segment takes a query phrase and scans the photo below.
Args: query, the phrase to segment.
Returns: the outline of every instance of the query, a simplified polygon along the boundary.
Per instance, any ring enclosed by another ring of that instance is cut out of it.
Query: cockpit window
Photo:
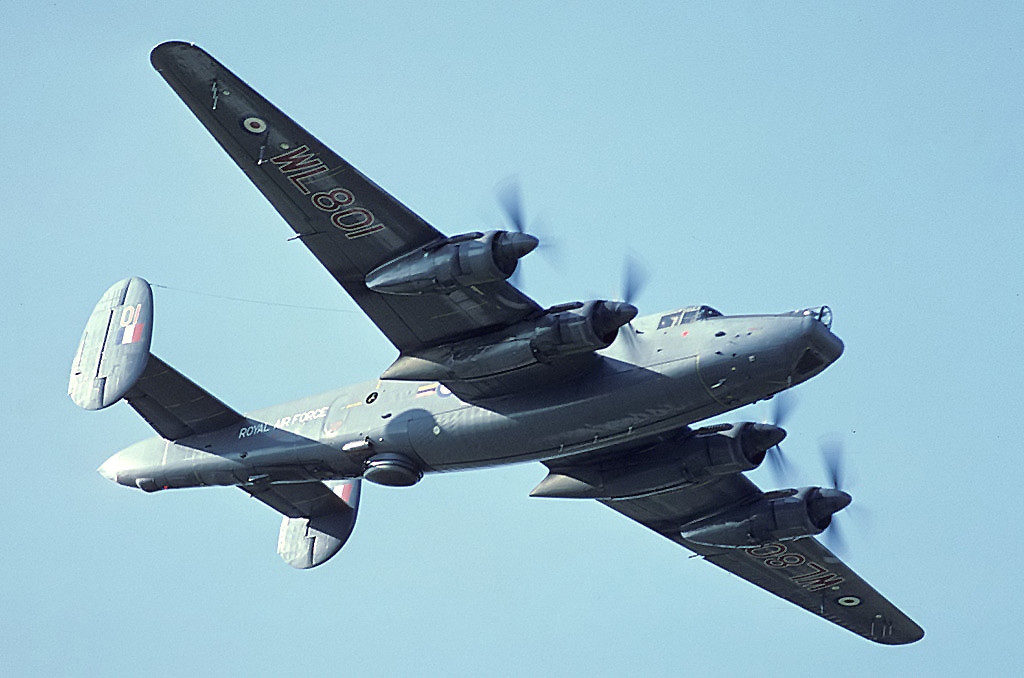
[[[675,324],[680,318],[682,314],[682,311],[663,316],[659,322],[658,329],[664,329],[670,327]]]
[[[724,315],[715,309],[708,306],[701,306],[698,311],[698,319],[702,320],[714,317],[721,317]]]
[[[724,315],[715,309],[708,306],[694,306],[662,317],[657,329],[664,329],[677,324],[684,324],[716,317],[721,317]]]

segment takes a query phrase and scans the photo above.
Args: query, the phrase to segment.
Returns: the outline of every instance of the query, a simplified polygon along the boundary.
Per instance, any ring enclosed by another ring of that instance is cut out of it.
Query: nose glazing
[[[840,357],[844,349],[842,341],[824,324],[818,320],[806,316],[799,321],[804,325],[791,345],[795,353],[795,362],[792,373],[793,377],[801,382],[820,372]]]

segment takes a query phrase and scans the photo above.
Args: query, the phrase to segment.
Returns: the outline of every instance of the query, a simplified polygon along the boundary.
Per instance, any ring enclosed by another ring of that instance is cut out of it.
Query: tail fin
[[[164,438],[176,440],[241,422],[244,418],[179,372],[150,353],[153,315],[153,300],[151,286],[142,278],[130,277],[111,286],[96,305],[88,321],[72,366],[68,392],[74,402],[85,409],[96,410],[107,407],[123,398]]]
[[[68,393],[75,403],[87,410],[102,409],[120,400],[142,375],[148,362],[152,333],[153,299],[149,284],[140,278],[132,277],[121,281],[110,287],[95,306],[84,331],[72,367]]]
[[[318,566],[333,557],[344,545],[353,531],[359,505],[361,478],[336,481],[272,484],[264,488],[249,488],[242,486],[243,490],[284,514],[279,533],[277,552],[285,562],[298,569],[307,569]]]

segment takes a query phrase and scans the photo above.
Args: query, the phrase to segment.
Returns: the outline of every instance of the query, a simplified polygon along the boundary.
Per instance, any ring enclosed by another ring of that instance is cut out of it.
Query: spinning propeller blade
[[[520,183],[516,176],[511,176],[500,183],[495,190],[496,198],[505,219],[516,233],[526,233],[527,227]],[[538,228],[540,219],[534,218],[530,230],[534,236],[538,236],[540,243],[536,249],[542,251],[546,260],[557,268],[557,264],[551,261],[557,254],[551,240],[548,236],[540,237],[543,226],[542,222]],[[521,287],[522,281],[521,269],[518,265],[509,281],[517,287]]]
[[[829,480],[833,489],[845,492],[844,485],[844,454],[842,442],[835,438],[829,438],[820,443],[822,459]],[[843,533],[836,521],[834,515],[831,523],[822,535],[822,537],[829,549],[840,555],[846,552],[846,544]]]
[[[793,408],[795,401],[793,395],[786,390],[775,395],[772,400],[772,409],[771,420],[766,423],[782,428]],[[771,471],[777,482],[784,484],[789,472],[790,466],[780,446],[776,445],[766,451],[766,460]]]
[[[637,257],[633,255],[627,255],[624,262],[623,281],[622,301],[633,304],[636,298],[645,286],[648,278],[646,269]]]
[[[623,276],[622,301],[635,306],[634,301],[646,284],[648,276],[645,268],[638,258],[632,255],[627,255],[624,261]],[[631,356],[636,357],[639,346],[636,330],[631,321],[620,328],[620,335],[624,338]]]
[[[507,219],[515,231],[521,233],[525,232],[524,215],[520,185],[517,177],[511,177],[501,183],[496,190],[498,201]]]

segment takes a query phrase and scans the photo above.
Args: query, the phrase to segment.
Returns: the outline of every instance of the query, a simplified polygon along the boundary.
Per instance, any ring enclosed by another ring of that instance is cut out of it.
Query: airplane
[[[540,241],[523,230],[520,215],[512,215],[513,229],[446,236],[360,173],[198,46],[169,41],[152,50],[151,64],[287,222],[301,241],[399,351],[398,358],[373,380],[248,413],[237,412],[152,353],[153,297],[149,283],[135,276],[116,283],[100,298],[87,323],[72,366],[68,393],[77,405],[95,411],[125,399],[158,433],[111,456],[97,470],[104,478],[148,492],[199,486],[235,486],[283,515],[276,550],[286,563],[301,570],[321,565],[340,551],[354,528],[363,479],[386,486],[411,486],[430,473],[540,461],[549,471],[530,496],[596,500],[747,581],[874,642],[892,645],[914,643],[925,635],[919,626],[849,568],[818,539],[852,497],[837,486],[761,490],[743,474],[774,458],[786,431],[775,423],[698,424],[705,420],[779,394],[818,375],[841,356],[845,345],[831,330],[832,311],[825,306],[777,314],[727,316],[709,306],[689,306],[641,317],[630,299],[574,301],[544,309],[509,282],[519,263]]]

